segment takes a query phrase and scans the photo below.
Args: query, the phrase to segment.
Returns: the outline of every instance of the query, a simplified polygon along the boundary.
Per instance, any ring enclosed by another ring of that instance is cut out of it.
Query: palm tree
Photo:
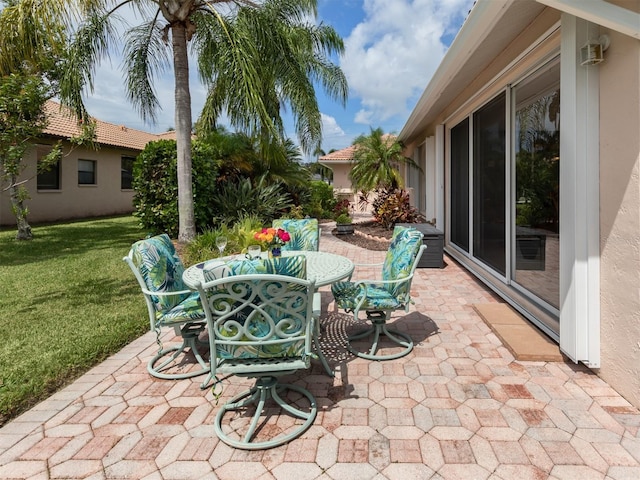
[[[361,135],[355,139],[353,143],[356,147],[354,152],[353,165],[349,175],[354,190],[362,192],[365,197],[369,192],[380,189],[393,190],[403,187],[403,180],[399,170],[400,165],[405,164],[420,168],[413,160],[403,155],[403,146],[394,135],[384,134],[381,128],[371,129],[370,135]]]
[[[287,105],[293,114],[300,143],[305,150],[311,150],[321,141],[321,121],[314,85],[318,82],[330,97],[345,103],[347,94],[346,80],[341,70],[329,60],[331,55],[343,53],[343,42],[333,28],[323,25],[312,25],[306,20],[316,16],[317,0],[269,0],[259,3],[248,0],[51,0],[37,3],[47,8],[35,8],[36,0],[17,0],[9,3],[24,3],[25,7],[18,19],[44,14],[57,18],[66,15],[67,32],[75,28],[68,61],[61,82],[60,100],[74,109],[81,118],[88,118],[81,96],[84,87],[92,88],[95,67],[99,61],[110,55],[123,38],[125,83],[129,99],[145,120],[155,122],[159,103],[153,85],[154,78],[168,67],[173,67],[175,82],[175,126],[178,151],[178,181],[179,241],[189,241],[196,235],[192,189],[191,146],[192,122],[188,46],[190,42],[196,57],[200,80],[208,87],[208,94],[202,114],[203,124],[214,128],[220,115],[225,111],[233,127],[264,138],[284,136],[280,110]],[[135,17],[141,21],[133,28],[119,16],[125,6],[135,9]],[[59,34],[59,30],[53,29],[42,34]],[[31,55],[25,44],[24,53]],[[77,17],[82,21],[75,27]]]

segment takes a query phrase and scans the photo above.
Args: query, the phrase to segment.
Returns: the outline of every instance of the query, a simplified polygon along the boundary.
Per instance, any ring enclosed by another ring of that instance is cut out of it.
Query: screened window
[[[78,162],[78,185],[96,185],[96,161],[92,160],[84,160],[80,159]]]
[[[136,158],[125,156],[121,157],[121,189],[125,190],[132,189],[133,169],[133,164]]]

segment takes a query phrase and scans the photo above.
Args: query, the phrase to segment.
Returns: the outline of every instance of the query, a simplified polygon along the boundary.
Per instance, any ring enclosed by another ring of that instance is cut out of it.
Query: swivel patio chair
[[[298,385],[280,383],[279,377],[310,367],[314,321],[313,309],[314,283],[306,280],[305,258],[300,256],[268,260],[255,260],[226,265],[229,270],[222,277],[199,284],[198,289],[206,315],[211,355],[211,376],[230,375],[253,378],[255,382],[251,388],[226,402],[217,413],[214,424],[215,433],[224,443],[240,449],[254,450],[270,448],[286,443],[299,436],[311,426],[317,414],[316,400],[309,391]],[[266,424],[269,414],[275,410],[292,415],[293,420]],[[292,276],[269,273],[254,273],[273,269],[275,263]],[[230,416],[232,422],[225,422]]]
[[[291,235],[291,240],[282,247],[282,250],[319,251],[319,229],[318,220],[314,218],[307,218],[305,219],[275,219],[272,223],[272,228],[280,228],[287,231]]]
[[[371,360],[391,360],[409,354],[413,348],[413,341],[409,335],[389,328],[387,324],[393,311],[404,309],[407,313],[411,302],[410,289],[415,270],[425,248],[422,241],[424,235],[414,228],[407,228],[396,226],[382,268],[381,280],[369,280],[338,282],[332,285],[332,290],[337,306],[348,312],[353,312],[356,322],[360,311],[365,311],[372,326],[348,337],[347,347],[354,355]],[[385,335],[394,347],[392,353],[384,354],[379,351],[381,335]],[[366,353],[355,348],[353,343],[372,336],[371,346]],[[399,351],[395,351],[399,347],[403,348]]]
[[[205,314],[200,302],[198,293],[190,290],[184,285],[182,278],[184,267],[170,239],[165,233],[134,243],[129,252],[123,259],[130,267],[141,288],[147,307],[151,330],[156,333],[156,339],[159,349],[153,358],[148,362],[147,369],[152,376],[163,379],[180,379],[189,378],[208,373],[210,369],[209,363],[203,359],[200,350],[203,346],[206,351],[208,344],[198,339],[206,326]],[[182,338],[182,343],[165,347],[161,340],[162,327],[173,327],[176,334]],[[201,368],[196,369],[189,365],[183,355],[187,350],[192,353]]]

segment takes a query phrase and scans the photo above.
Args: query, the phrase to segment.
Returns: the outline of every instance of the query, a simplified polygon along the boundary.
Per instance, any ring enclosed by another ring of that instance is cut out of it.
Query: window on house
[[[37,190],[60,190],[61,187],[60,182],[60,176],[61,172],[60,163],[59,161],[54,164],[48,166],[46,170],[37,172]],[[37,159],[38,163],[50,152],[50,148],[38,148],[37,153]]]
[[[132,189],[133,168],[133,164],[135,160],[135,157],[121,156],[121,189],[125,190]]]
[[[96,185],[96,161],[92,160],[88,160],[78,159],[78,185]]]

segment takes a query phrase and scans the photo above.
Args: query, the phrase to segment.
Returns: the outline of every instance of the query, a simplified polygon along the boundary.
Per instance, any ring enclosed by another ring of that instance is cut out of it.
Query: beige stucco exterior
[[[586,213],[598,228],[599,245],[588,253],[598,257],[587,261],[591,272],[599,272],[596,278],[598,302],[581,293],[571,299],[579,304],[577,310],[589,303],[588,312],[598,320],[578,324],[581,329],[592,328],[599,337],[599,360],[591,368],[636,407],[640,407],[640,38],[595,23],[591,12],[579,21],[590,21],[599,35],[606,34],[610,39],[604,62],[598,65],[577,68],[597,72],[599,115],[596,121],[600,132],[587,132],[587,137],[594,134],[599,142],[599,178],[595,178],[600,190],[594,193],[599,199],[599,206]],[[407,148],[405,154],[409,156],[426,140],[435,138],[433,152],[427,152],[444,164],[447,153],[445,134],[448,125],[453,125],[523,76],[535,65],[554,55],[560,55],[562,36],[562,23],[568,14],[542,4],[548,1],[524,0],[519,2],[480,0],[481,7],[490,9],[500,2],[516,18],[529,17],[526,24],[509,39],[503,28],[483,25],[488,33],[481,45],[457,50],[463,56],[470,52],[468,58],[457,59],[445,58],[449,65],[459,61],[461,66],[459,76],[443,75],[447,83],[430,91],[430,85],[400,135]],[[575,254],[575,268],[565,270],[565,282],[581,281],[579,277],[584,259],[571,245],[563,250],[562,243],[560,254],[566,258]],[[438,223],[446,229],[446,204],[447,178],[443,173],[442,193],[438,193],[444,212]],[[640,0],[619,0],[605,3],[619,5],[632,12],[640,12]],[[441,187],[427,177],[427,193]],[[585,137],[578,133],[577,141],[580,146]],[[476,270],[477,275],[485,280],[487,276]],[[571,96],[572,92],[563,91],[561,95]],[[567,138],[561,127],[561,138]],[[578,331],[578,336],[587,336],[583,332]],[[578,170],[581,160],[577,158]]]
[[[40,139],[32,142],[33,146],[26,154],[22,163],[24,167],[18,180],[27,190],[30,197],[25,203],[29,211],[27,220],[31,223],[48,222],[129,213],[133,211],[133,190],[122,184],[122,157],[136,158],[149,142],[165,139],[175,139],[175,131],[154,134],[94,119],[95,125],[93,141],[97,148],[77,145],[71,142],[82,134],[79,125],[69,109],[50,99],[43,106],[49,122]],[[46,154],[58,141],[63,147],[63,156],[59,164],[59,189],[38,189],[36,167],[39,156]],[[12,212],[9,193],[5,182],[0,189],[0,225],[15,225],[15,218]],[[90,185],[79,185],[79,160],[95,161],[95,182]]]
[[[640,173],[640,41],[615,32],[609,32],[612,44],[606,53],[606,60],[600,67],[600,236],[601,262],[601,361],[600,375],[634,405],[640,406]]]
[[[125,149],[103,146],[97,150],[79,147],[72,150],[66,141],[64,156],[60,164],[60,190],[37,190],[36,176],[37,148],[30,149],[23,162],[26,168],[20,178],[29,180],[24,184],[31,198],[25,202],[29,210],[28,221],[32,223],[47,222],[70,219],[129,213],[133,211],[133,190],[122,190],[121,185],[121,156],[135,157],[139,152]],[[78,185],[78,163],[79,159],[96,160],[96,185]],[[2,191],[0,198],[0,225],[15,225],[15,219],[12,213],[8,191]]]

